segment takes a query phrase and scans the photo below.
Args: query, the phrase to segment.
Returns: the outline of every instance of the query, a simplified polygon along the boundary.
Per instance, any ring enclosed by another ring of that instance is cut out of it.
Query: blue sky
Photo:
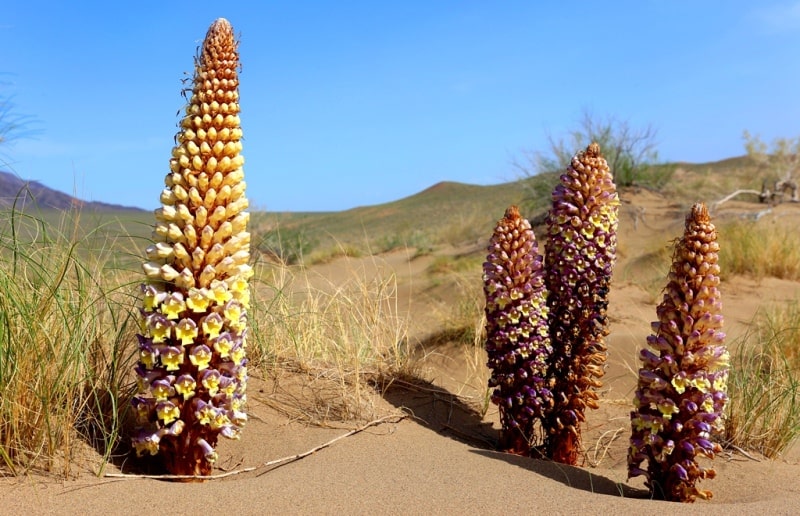
[[[405,0],[401,2],[365,1],[220,2],[221,8],[204,8],[213,2],[27,2],[6,2],[0,22],[0,94],[13,97],[16,112],[36,118],[37,135],[0,148],[4,169],[86,199],[152,208],[157,206],[183,100],[179,93],[184,72],[191,72],[195,50],[213,19],[226,16],[241,35],[241,100],[248,195],[254,208],[283,211],[336,210],[385,202],[410,195],[444,179],[484,185],[517,179],[512,162],[526,151],[546,150],[548,132],[556,137],[575,127],[583,110],[628,120],[635,126],[653,125],[657,130],[661,159],[702,162],[743,154],[742,133],[745,129],[767,140],[800,135],[800,1],[657,1],[579,2]]]

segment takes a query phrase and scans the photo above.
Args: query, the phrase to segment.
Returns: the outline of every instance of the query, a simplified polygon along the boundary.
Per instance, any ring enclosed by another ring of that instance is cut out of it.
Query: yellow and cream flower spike
[[[170,167],[160,199],[162,205],[155,213],[154,243],[146,249],[142,333],[139,337],[140,358],[136,368],[140,391],[133,402],[139,417],[139,428],[132,441],[138,454],[161,454],[170,473],[185,475],[208,475],[217,456],[214,447],[219,435],[236,438],[247,417],[242,411],[245,398],[246,377],[247,311],[250,301],[248,280],[254,275],[249,263],[248,201],[245,195],[239,97],[239,55],[231,24],[221,17],[211,25],[195,62],[194,85],[172,152]]]

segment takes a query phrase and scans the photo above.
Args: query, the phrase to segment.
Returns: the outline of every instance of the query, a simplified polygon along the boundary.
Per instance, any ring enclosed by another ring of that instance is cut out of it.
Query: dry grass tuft
[[[800,304],[796,302],[783,306],[773,307],[761,313],[739,343],[737,352],[732,362],[728,386],[729,401],[726,415],[725,438],[728,443],[741,448],[757,451],[770,458],[776,458],[789,449],[800,435]]]
[[[119,407],[129,390],[129,369],[133,352],[134,304],[124,289],[127,274],[106,269],[112,247],[86,248],[86,242],[97,242],[92,235],[81,235],[77,214],[65,215],[61,226],[54,226],[39,218],[13,210],[3,213],[5,231],[0,234],[0,393],[0,466],[12,474],[23,474],[33,470],[54,473],[67,477],[73,474],[75,455],[83,442],[91,443],[107,461],[121,436],[124,411]],[[68,225],[69,217],[75,217],[74,225]]]
[[[788,224],[776,224],[774,221],[763,219],[758,221],[737,221],[723,225],[720,229],[720,267],[724,275],[747,275],[755,278],[772,277],[791,280],[800,280],[800,233]]]
[[[352,268],[348,278],[340,283],[313,274],[305,269],[278,264],[262,264],[256,267],[259,280],[251,313],[255,349],[248,352],[252,361],[272,378],[276,387],[269,403],[293,417],[317,424],[348,421],[364,421],[375,416],[373,383],[383,377],[410,374],[410,363],[408,359],[406,319],[399,313],[396,276],[378,267],[374,275]],[[291,372],[295,378],[287,380],[285,372]]]

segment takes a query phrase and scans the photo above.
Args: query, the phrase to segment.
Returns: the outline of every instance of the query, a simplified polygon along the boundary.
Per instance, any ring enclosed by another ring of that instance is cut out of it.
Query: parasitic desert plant
[[[493,370],[488,385],[494,389],[490,399],[499,407],[502,428],[500,449],[527,456],[542,437],[536,438],[535,431],[541,431],[540,422],[552,404],[551,394],[546,384],[547,364],[551,351],[547,319],[546,293],[542,265],[535,236],[528,221],[520,216],[517,206],[511,206],[496,226],[488,248],[489,253],[483,267],[484,288],[486,303],[488,366]]]
[[[547,217],[548,237],[545,246],[545,281],[548,292],[549,326],[553,350],[548,374],[552,387],[554,406],[545,419],[545,454],[555,461],[573,465],[577,464],[580,447],[580,425],[584,420],[586,407],[597,408],[598,393],[607,353],[604,337],[609,333],[606,312],[612,271],[616,256],[618,214],[619,200],[611,172],[596,143],[592,143],[583,151],[575,155],[552,195],[552,207]]]
[[[227,19],[217,19],[209,28],[195,65],[193,90],[177,135],[161,199],[162,207],[156,210],[155,243],[147,248],[147,261],[143,266],[147,279],[143,287],[143,329],[139,339],[139,359],[136,369],[139,391],[133,402],[139,425],[132,439],[137,454],[161,454],[167,469],[177,475],[207,476],[218,455],[214,448],[220,435],[236,439],[247,418],[243,410],[247,372],[245,355],[251,269],[249,262],[250,235],[246,230],[249,217],[242,166],[238,84],[239,58],[233,30]]]
[[[723,341],[719,275],[717,233],[704,204],[695,204],[686,219],[684,235],[675,246],[672,265],[662,302],[657,308],[657,321],[652,324],[654,333],[647,339],[649,346],[640,352],[641,365],[631,416],[632,432],[628,457],[628,477],[644,476],[652,495],[673,501],[692,502],[698,497],[708,500],[713,493],[696,488],[697,480],[715,477],[715,470],[697,464],[698,455],[712,459],[722,448],[711,440],[711,434],[723,430],[722,414],[727,400],[726,385],[728,375],[729,355]]]

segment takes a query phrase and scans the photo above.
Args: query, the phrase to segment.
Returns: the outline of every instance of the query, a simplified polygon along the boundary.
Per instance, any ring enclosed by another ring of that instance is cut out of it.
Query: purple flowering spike
[[[492,372],[488,385],[494,389],[491,399],[499,407],[502,429],[499,448],[513,453],[529,455],[532,447],[538,444],[536,432],[540,430],[539,422],[553,402],[546,384],[546,368],[551,350],[547,328],[547,309],[541,258],[538,254],[538,246],[529,222],[521,216],[516,206],[511,206],[496,226],[488,248],[489,253],[483,267],[484,288],[486,299],[488,365]]]
[[[546,423],[546,454],[555,461],[575,465],[580,451],[580,423],[585,420],[585,407],[597,408],[598,395],[596,389],[600,387],[606,355],[606,346],[603,339],[608,334],[606,311],[612,271],[616,258],[616,249],[619,200],[611,173],[597,143],[593,143],[575,156],[552,194],[552,207],[547,217],[548,237],[545,249],[545,272],[548,292],[549,326],[553,352],[549,375],[554,385],[556,404]]]
[[[631,414],[632,432],[628,464],[629,477],[641,474],[643,462],[647,461],[646,485],[654,496],[663,496],[670,501],[693,502],[698,497],[708,500],[712,492],[698,489],[695,485],[699,479],[715,477],[714,469],[701,467],[697,462],[697,454],[713,459],[721,447],[710,440],[711,434],[722,430],[722,413],[727,396],[725,391],[729,358],[723,340],[720,297],[717,234],[704,204],[695,204],[687,218],[683,237],[676,245],[664,297],[656,312],[660,323],[653,323],[655,334],[648,339],[652,352],[643,353],[635,399],[656,399],[650,405],[638,403]],[[670,454],[658,454],[646,443],[656,438],[679,443]],[[657,354],[662,362],[674,363],[674,368],[662,368],[650,357]]]

